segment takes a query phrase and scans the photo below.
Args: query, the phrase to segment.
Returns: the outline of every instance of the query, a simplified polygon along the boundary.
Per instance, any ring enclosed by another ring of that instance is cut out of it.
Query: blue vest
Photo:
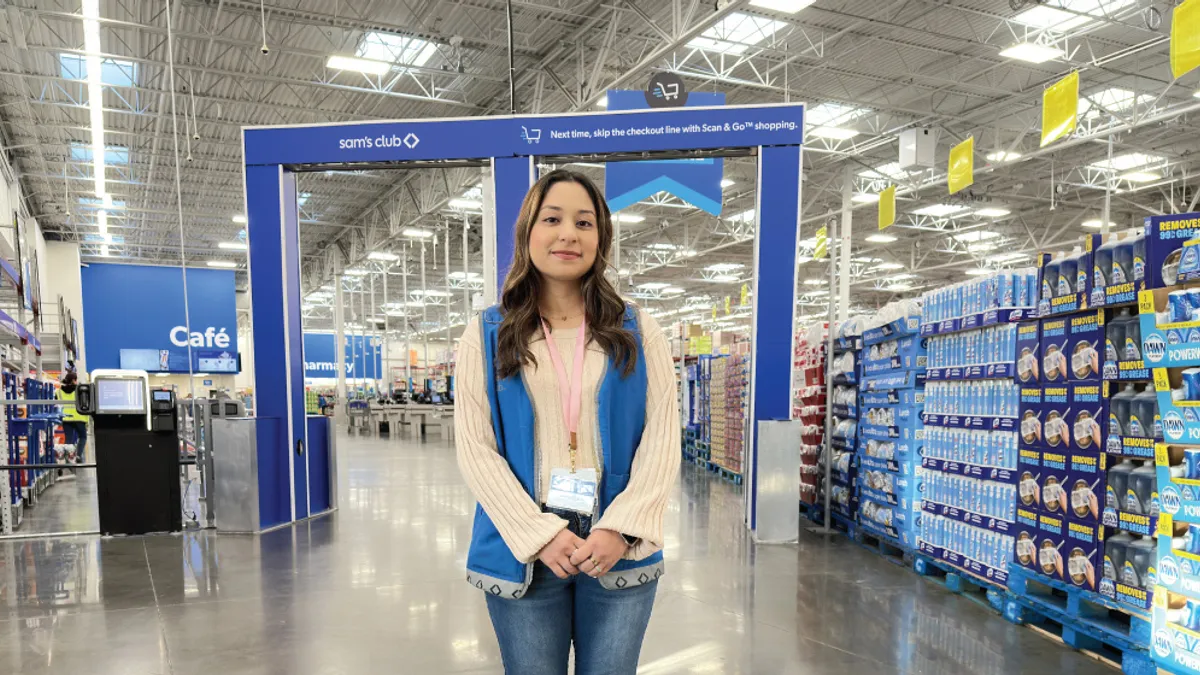
[[[602,465],[595,520],[628,483],[634,458],[646,422],[647,374],[641,334],[636,309],[631,306],[625,312],[624,327],[634,335],[637,343],[637,361],[635,371],[624,377],[610,355],[598,391],[594,446],[600,450]],[[521,373],[504,379],[498,378],[496,352],[502,314],[497,306],[484,310],[481,320],[485,380],[497,450],[531,498],[540,503],[537,491],[541,458],[535,435],[536,417],[526,383]],[[476,587],[497,596],[516,599],[524,595],[532,578],[533,566],[515,558],[481,505],[477,504],[467,562],[467,581]],[[604,588],[619,589],[640,585],[660,577],[663,572],[663,557],[660,551],[642,560],[621,560],[599,579]]]

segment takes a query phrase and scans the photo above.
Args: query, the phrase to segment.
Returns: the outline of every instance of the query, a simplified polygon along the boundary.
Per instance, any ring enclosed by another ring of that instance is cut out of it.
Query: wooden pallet
[[[913,570],[919,575],[942,586],[947,590],[989,609],[1004,615],[1008,597],[1007,589],[978,577],[968,572],[921,554],[914,554]]]
[[[1151,623],[1148,615],[1118,604],[1097,594],[1027,570],[1014,565],[1010,569],[1008,604],[1004,613],[1011,620],[1029,625],[1040,633],[1109,663],[1128,675],[1155,675],[1157,669],[1148,651],[1151,638]]]

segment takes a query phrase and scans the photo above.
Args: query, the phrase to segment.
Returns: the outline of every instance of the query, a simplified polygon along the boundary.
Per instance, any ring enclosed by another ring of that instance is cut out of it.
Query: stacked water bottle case
[[[859,508],[857,481],[859,464],[857,454],[861,446],[858,432],[860,412],[858,391],[860,352],[862,343],[859,319],[853,318],[835,326],[834,353],[834,384],[831,401],[834,424],[832,435],[831,507],[834,516],[845,519],[846,524],[854,522]]]
[[[1006,585],[1016,529],[1016,512],[1019,388],[1014,380],[1018,339],[1017,322],[1032,314],[1036,287],[1036,269],[1000,273],[928,293],[923,297],[927,319],[920,332],[928,337],[929,363],[926,390],[924,454],[921,471],[925,488],[919,550],[924,554],[997,585]]]
[[[921,414],[924,403],[924,382],[926,366],[926,349],[919,332],[921,313],[920,304],[913,300],[888,304],[876,314],[864,320],[859,432],[863,446],[859,454],[860,516],[859,521],[863,528],[907,549],[916,548],[921,499],[921,487],[918,472],[923,434]]]

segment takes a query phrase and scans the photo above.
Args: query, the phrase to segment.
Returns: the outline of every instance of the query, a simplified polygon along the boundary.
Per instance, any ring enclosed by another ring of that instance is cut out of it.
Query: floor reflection
[[[340,443],[342,507],[338,514],[254,538],[193,530],[177,536],[101,539],[93,537],[0,542],[0,673],[184,674],[500,673],[499,655],[481,595],[462,580],[473,501],[458,475],[452,447],[442,442],[343,438]],[[641,673],[980,673],[1095,673],[1098,664],[1023,629],[839,537],[805,534],[796,546],[755,546],[741,522],[743,491],[693,467],[683,467],[677,497],[667,513],[668,565],[643,653]]]

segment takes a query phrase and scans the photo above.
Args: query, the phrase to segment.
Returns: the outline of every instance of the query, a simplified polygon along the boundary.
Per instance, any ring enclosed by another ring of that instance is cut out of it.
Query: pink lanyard
[[[569,445],[571,452],[571,473],[575,472],[575,454],[577,447],[577,432],[581,411],[582,382],[586,341],[586,317],[581,323],[575,342],[575,353],[572,376],[569,380],[566,370],[547,323],[543,319],[542,324],[551,360],[557,374],[564,418],[569,434]]]

